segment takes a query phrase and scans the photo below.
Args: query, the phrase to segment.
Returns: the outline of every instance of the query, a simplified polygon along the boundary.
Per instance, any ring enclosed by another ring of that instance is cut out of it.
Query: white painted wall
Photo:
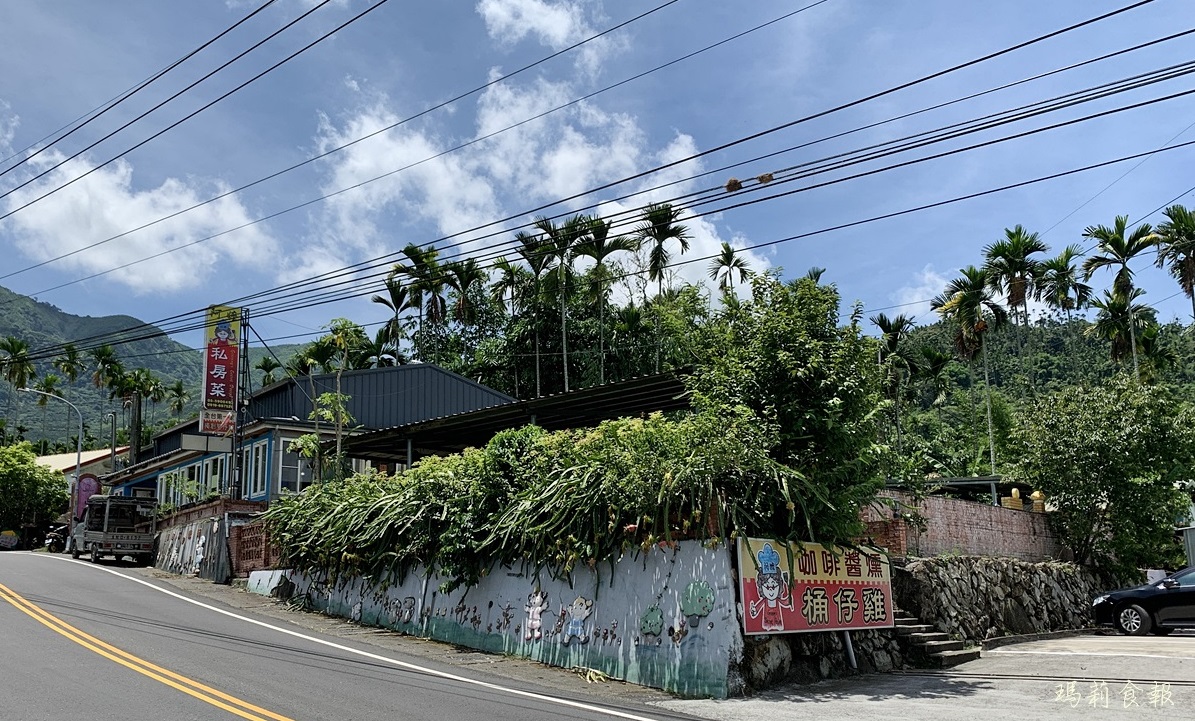
[[[530,567],[493,567],[477,586],[440,593],[441,577],[414,572],[401,582],[384,589],[359,578],[332,584],[288,571],[261,571],[250,574],[249,590],[264,594],[305,596],[311,608],[351,620],[488,651],[523,656],[556,666],[595,668],[612,677],[692,696],[726,697],[728,667],[742,655],[742,638],[736,613],[730,552],[726,545],[711,549],[696,541],[682,541],[673,548],[652,547],[651,551],[625,556],[611,568],[608,563],[574,572],[571,579],[555,579]]]

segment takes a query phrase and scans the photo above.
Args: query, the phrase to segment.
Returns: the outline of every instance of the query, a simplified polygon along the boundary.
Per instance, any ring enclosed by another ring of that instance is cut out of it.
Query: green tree
[[[68,487],[63,475],[37,463],[36,457],[28,443],[18,443],[14,445],[0,447],[0,530],[20,531],[25,524],[34,524],[52,520],[65,510],[69,502]]]
[[[662,298],[664,280],[670,263],[671,253],[668,247],[669,242],[674,241],[679,247],[682,254],[688,251],[690,236],[687,226],[675,223],[683,211],[668,204],[649,204],[643,212],[635,233],[640,242],[649,245],[649,280],[655,280],[658,285],[658,296]],[[657,343],[655,371],[660,372],[660,330],[657,322]]]
[[[1165,209],[1164,214],[1168,220],[1158,226],[1157,257],[1156,263],[1159,268],[1166,268],[1192,303],[1193,323],[1195,323],[1195,213],[1181,205],[1174,205]]]
[[[901,424],[901,399],[904,393],[905,380],[916,372],[916,361],[908,346],[908,336],[915,326],[913,319],[903,314],[890,318],[882,312],[869,319],[881,331],[881,345],[879,359],[885,375],[885,384],[893,402],[894,418],[898,454],[903,454],[903,444]]]
[[[613,254],[621,252],[633,252],[639,246],[633,237],[620,235],[609,237],[613,222],[595,217],[590,220],[588,236],[585,241],[579,244],[576,250],[577,255],[590,258],[594,261],[594,266],[590,274],[592,280],[591,295],[597,308],[599,328],[599,383],[605,384],[606,349],[605,310],[608,303],[610,284],[610,270],[607,261]]]
[[[166,398],[168,406],[168,410],[174,415],[176,421],[180,419],[182,412],[190,400],[190,396],[182,380],[177,380],[166,388]]]
[[[956,352],[972,369],[975,355],[979,352],[983,359],[985,387],[985,398],[991,473],[997,474],[995,434],[992,416],[991,381],[986,338],[990,330],[1003,326],[1007,320],[1007,313],[991,293],[992,284],[986,271],[971,265],[960,271],[962,276],[951,281],[943,293],[931,301],[931,307],[954,326]]]
[[[530,270],[532,283],[531,304],[533,312],[532,324],[534,337],[535,359],[536,397],[542,396],[541,373],[540,328],[540,278],[551,270],[553,261],[551,244],[541,236],[519,231],[514,238],[519,244],[518,253]]]
[[[1195,477],[1195,419],[1191,410],[1159,387],[1145,387],[1121,378],[1098,387],[1074,386],[1042,398],[1029,408],[1012,434],[1019,461],[1010,468],[1008,475],[1042,490],[1053,510],[1049,520],[1078,563],[1096,563],[1113,571],[1135,573],[1137,568],[1162,567],[1167,551],[1173,548],[1173,526],[1190,499],[1184,491]]]
[[[1032,388],[1035,384],[1031,353],[1024,352],[1026,344],[1025,336],[1029,330],[1028,300],[1036,294],[1041,272],[1041,263],[1033,257],[1048,250],[1037,234],[1028,232],[1021,224],[1006,230],[1004,238],[984,248],[986,277],[993,290],[1004,295],[1016,323],[1019,310],[1021,327],[1020,354],[1024,371]]]
[[[1108,341],[1111,347],[1111,359],[1118,364],[1129,358],[1134,358],[1134,375],[1140,377],[1140,371],[1137,351],[1148,333],[1157,326],[1156,310],[1149,306],[1135,301],[1146,293],[1141,288],[1133,288],[1128,295],[1105,291],[1103,299],[1093,299],[1089,305],[1097,309],[1096,321],[1086,328],[1085,335]]]
[[[875,410],[881,401],[882,374],[876,364],[874,341],[862,335],[860,309],[855,307],[846,326],[839,326],[839,291],[805,278],[785,284],[770,274],[758,274],[752,278],[752,297],[736,308],[727,308],[702,330],[691,385],[695,410],[736,417],[745,407],[773,436],[768,449],[772,459],[799,474],[816,493],[800,501],[783,502],[776,497],[749,499],[760,516],[790,522],[793,535],[808,539],[843,540],[858,532],[858,510],[872,500],[879,486],[874,480],[882,450],[875,442]]]
[[[738,274],[740,282],[745,282],[750,272],[749,267],[745,259],[736,254],[735,249],[726,242],[722,242],[719,255],[710,262],[707,270],[709,278],[718,282],[719,287],[724,294],[734,294],[734,275]]]
[[[1127,226],[1128,216],[1117,216],[1112,227],[1100,225],[1087,227],[1082,236],[1097,241],[1098,254],[1087,258],[1083,265],[1085,280],[1089,280],[1097,269],[1118,267],[1112,286],[1112,293],[1130,300],[1133,296],[1133,271],[1129,264],[1132,260],[1157,244],[1158,238],[1149,224],[1142,224],[1130,231]],[[1139,366],[1135,322],[1131,320],[1128,324],[1134,373],[1139,377]],[[1125,301],[1129,312],[1133,310],[1131,302]]]

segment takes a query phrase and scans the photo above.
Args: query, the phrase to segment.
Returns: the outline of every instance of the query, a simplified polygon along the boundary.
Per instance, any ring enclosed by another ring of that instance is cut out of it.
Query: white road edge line
[[[516,689],[449,673],[349,647],[263,622],[207,604],[107,567],[79,560],[50,556],[54,560],[63,561],[106,572],[145,586],[196,606],[233,618],[287,635],[388,664],[442,678],[523,697],[634,721],[659,721],[652,718],[566,699]]]
[[[1012,650],[994,649],[986,653],[997,654],[1043,655],[1080,656],[1115,657],[1157,658],[1162,659],[1195,660],[1195,657],[1185,656],[1175,656],[1159,654],[1118,653],[1106,652],[1055,651]]]

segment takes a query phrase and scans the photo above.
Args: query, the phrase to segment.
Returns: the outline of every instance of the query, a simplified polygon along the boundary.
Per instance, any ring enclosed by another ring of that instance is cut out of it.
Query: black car
[[[1125,634],[1134,635],[1144,635],[1151,632],[1158,635],[1165,635],[1178,628],[1195,628],[1195,566],[1171,575],[1159,581],[1131,588],[1114,591],[1095,598],[1093,602],[1093,612],[1097,624],[1114,626]]]

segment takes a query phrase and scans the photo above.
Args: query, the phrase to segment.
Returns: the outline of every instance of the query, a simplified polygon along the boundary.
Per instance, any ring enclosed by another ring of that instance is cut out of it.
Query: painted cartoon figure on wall
[[[780,555],[768,542],[756,555],[759,564],[756,581],[756,585],[760,598],[750,603],[749,614],[753,620],[763,614],[762,626],[764,630],[775,631],[784,630],[783,609],[794,610],[787,573],[780,572]]]
[[[526,641],[541,640],[543,635],[542,626],[542,613],[548,609],[548,595],[541,590],[537,589],[528,596],[528,601],[525,607],[528,617],[525,636]]]
[[[585,633],[585,622],[591,614],[594,602],[583,597],[578,596],[567,609],[569,617],[568,623],[561,640],[561,645],[569,645],[571,638],[577,638],[580,643],[585,645],[589,640],[589,635]]]

